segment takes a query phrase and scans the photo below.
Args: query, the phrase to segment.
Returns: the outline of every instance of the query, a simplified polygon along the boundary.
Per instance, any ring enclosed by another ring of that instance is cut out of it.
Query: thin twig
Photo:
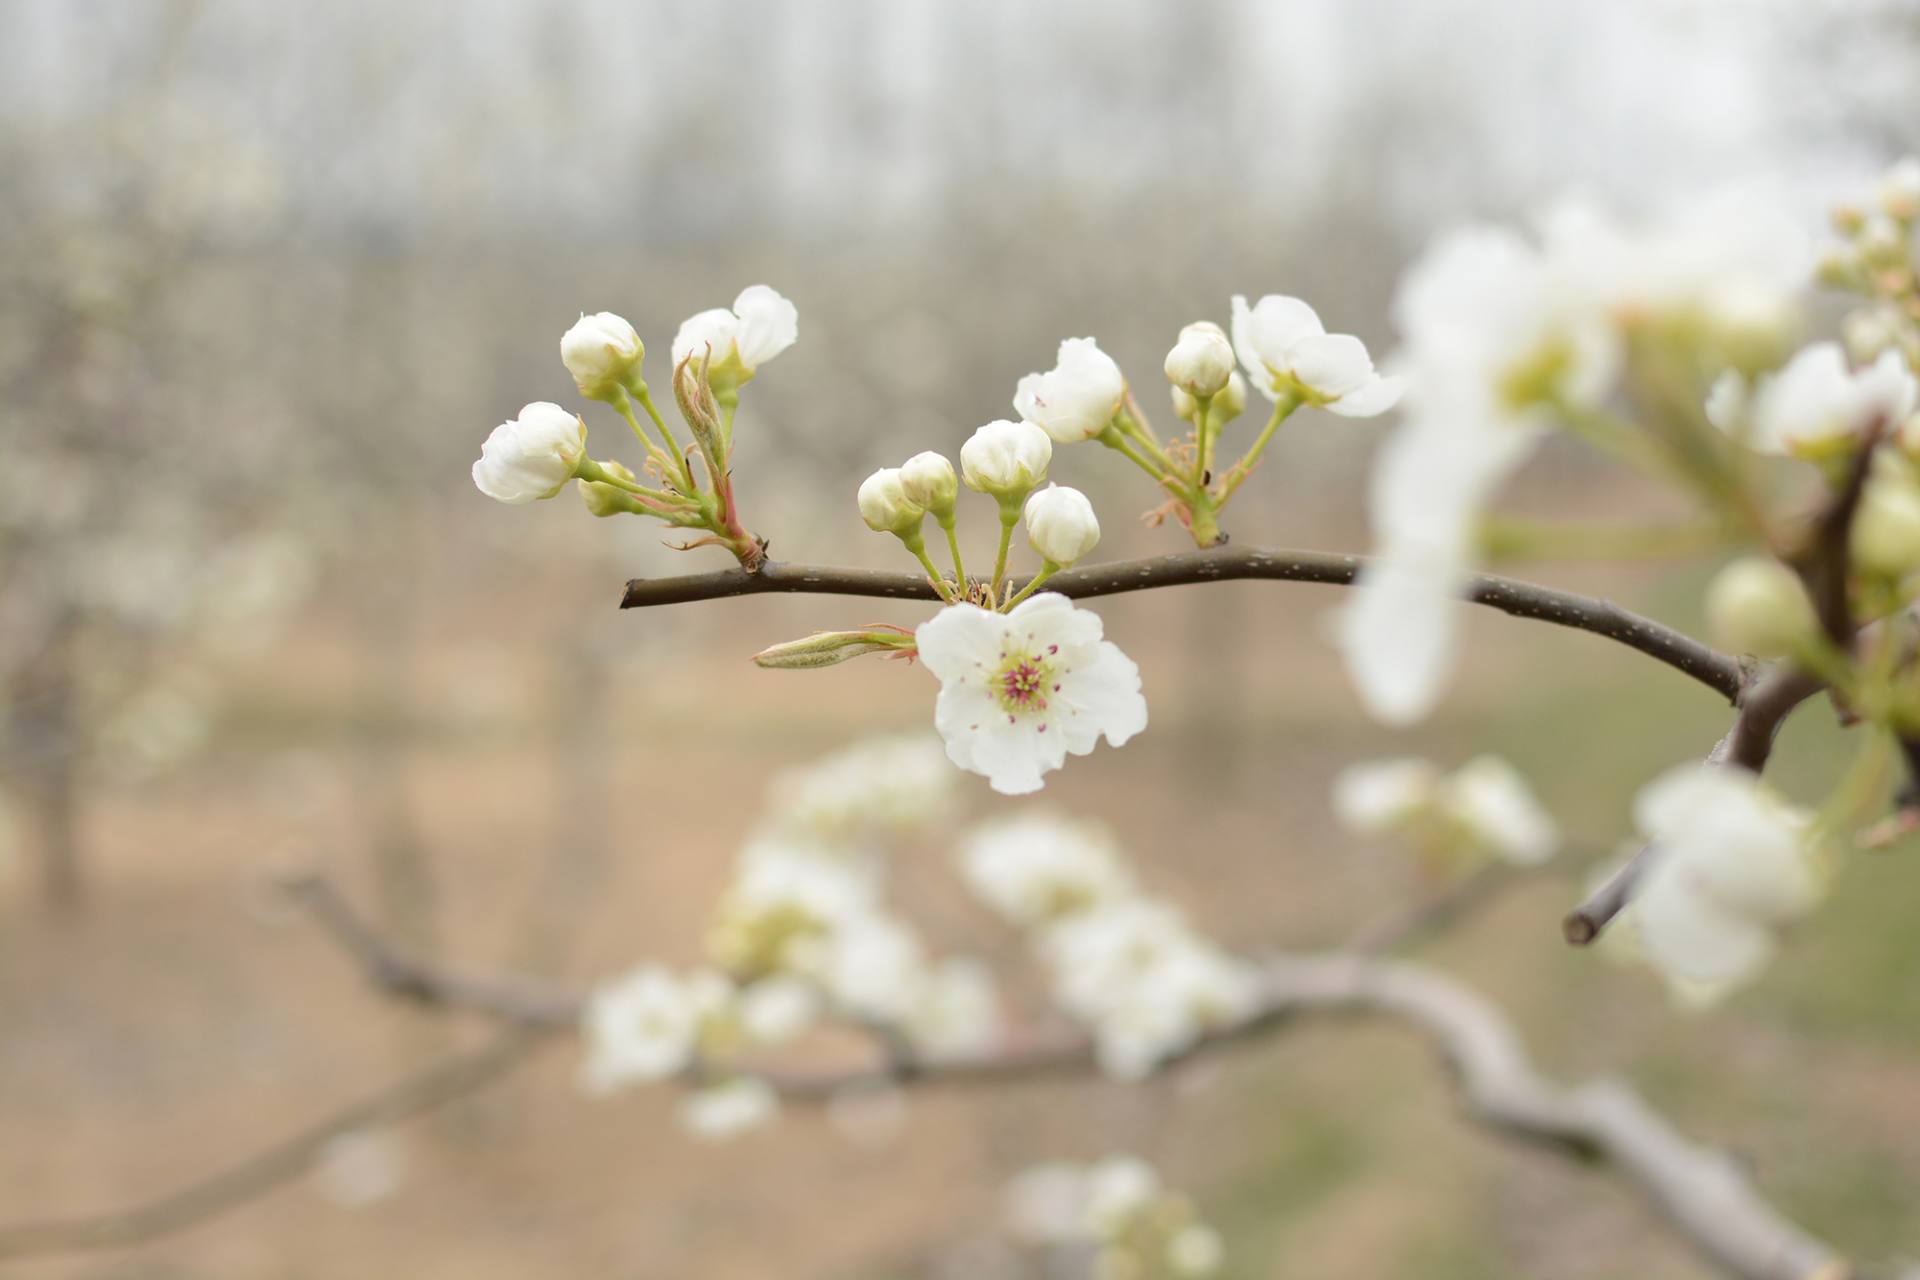
[[[1491,575],[1470,578],[1465,599],[1513,615],[1589,632],[1617,641],[1683,672],[1732,700],[1741,684],[1740,663],[1675,630],[1603,600]],[[1368,561],[1362,556],[1316,551],[1223,547],[1068,569],[1049,578],[1048,589],[1079,599],[1205,582],[1236,580],[1279,580],[1349,586]],[[921,575],[904,572],[767,562],[755,573],[736,568],[660,579],[634,579],[627,584],[621,608],[643,608],[766,593],[796,593],[935,601],[934,587]]]
[[[0,1259],[134,1246],[182,1230],[249,1202],[310,1170],[333,1139],[411,1118],[480,1088],[518,1066],[544,1038],[539,1030],[510,1023],[480,1049],[450,1056],[422,1071],[348,1105],[290,1137],[208,1177],[129,1208],[81,1216],[0,1227]]]
[[[1420,934],[1435,922],[1482,903],[1513,877],[1492,873],[1474,877],[1397,918],[1362,929],[1348,949],[1314,954],[1273,954],[1261,960],[1262,995],[1248,1015],[1208,1033],[1160,1065],[1164,1070],[1201,1054],[1245,1043],[1307,1015],[1370,1015],[1400,1018],[1425,1035],[1455,1071],[1468,1117],[1498,1132],[1587,1160],[1604,1160],[1637,1188],[1651,1207],[1704,1256],[1743,1280],[1790,1280],[1855,1274],[1832,1248],[1804,1231],[1761,1198],[1734,1159],[1685,1138],[1625,1084],[1606,1080],[1567,1089],[1538,1075],[1510,1023],[1490,1002],[1462,984],[1417,965],[1378,958],[1360,948],[1386,949]],[[849,1069],[760,1074],[791,1102],[819,1102],[851,1090],[881,1086],[956,1087],[1085,1072],[1095,1065],[1093,1045],[1079,1034],[1006,1042],[980,1053],[919,1056],[904,1076],[894,1060]],[[530,1033],[552,1030],[551,1013],[581,999],[554,991],[531,1003],[517,984],[486,983],[419,967],[396,988],[430,1006],[444,989],[446,1007],[491,1012],[510,1021],[531,1017]],[[370,929],[332,927],[381,985],[393,988],[394,950],[367,946]],[[353,916],[336,894],[305,899],[332,903]],[[1768,690],[1790,687],[1784,676]]]

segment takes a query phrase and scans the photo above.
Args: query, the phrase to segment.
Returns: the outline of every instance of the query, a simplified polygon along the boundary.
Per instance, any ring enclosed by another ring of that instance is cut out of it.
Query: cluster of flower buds
[[[1478,864],[1490,856],[1517,866],[1533,866],[1548,860],[1560,847],[1560,832],[1516,768],[1499,757],[1483,754],[1448,775],[1429,760],[1410,758],[1374,761],[1351,765],[1335,779],[1332,796],[1336,817],[1355,834],[1399,836],[1438,871],[1450,872]]]
[[[475,485],[488,496],[513,505],[551,498],[575,480],[589,513],[603,517],[634,513],[655,518],[674,528],[706,531],[687,546],[720,545],[751,569],[764,559],[764,543],[742,526],[733,490],[730,462],[734,413],[740,388],[762,364],[790,346],[797,336],[797,312],[792,303],[764,285],[744,289],[731,308],[705,311],[685,321],[672,343],[674,397],[693,440],[684,446],[657,409],[644,376],[645,345],[630,322],[608,311],[582,317],[560,339],[561,358],[581,396],[607,404],[624,417],[646,454],[642,477],[618,461],[595,461],[586,455],[587,428],[582,417],[548,401],[531,404],[491,433],[471,471]],[[645,411],[647,423],[635,414],[635,404]]]
[[[1258,999],[1258,978],[1251,966],[1230,956],[1189,926],[1173,908],[1138,889],[1109,831],[1099,825],[1038,814],[981,825],[961,842],[961,870],[972,893],[1008,921],[1026,930],[1051,979],[1057,1003],[1094,1033],[1100,1067],[1115,1078],[1135,1080],[1209,1031],[1246,1016]]]
[[[1005,1194],[1005,1214],[1010,1233],[1028,1246],[1069,1252],[1091,1248],[1094,1254],[1093,1275],[1123,1280],[1199,1280],[1220,1274],[1225,1250],[1218,1232],[1198,1218],[1190,1198],[1165,1186],[1156,1170],[1138,1157],[1120,1155],[1083,1165],[1055,1162],[1029,1167],[1012,1180]]]

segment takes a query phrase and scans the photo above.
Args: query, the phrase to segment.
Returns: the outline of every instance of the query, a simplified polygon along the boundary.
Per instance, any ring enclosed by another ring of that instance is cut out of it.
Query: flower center
[[[1009,651],[1002,654],[1000,667],[993,679],[993,689],[1002,707],[1012,716],[1043,712],[1048,708],[1048,696],[1059,687],[1053,680],[1052,664],[1048,660],[1055,647],[1051,646],[1045,655]]]

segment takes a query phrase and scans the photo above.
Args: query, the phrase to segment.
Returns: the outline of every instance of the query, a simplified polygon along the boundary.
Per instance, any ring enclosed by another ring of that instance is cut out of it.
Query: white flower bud
[[[584,476],[577,481],[577,487],[590,514],[600,518],[625,513],[644,513],[646,509],[637,502],[631,493],[612,483],[599,479],[589,479]],[[636,478],[632,471],[616,460],[594,463],[602,473],[632,483]]]
[[[1100,538],[1100,529],[1091,502],[1077,489],[1052,484],[1030,496],[1026,504],[1025,516],[1030,545],[1047,561],[1062,566],[1070,566],[1093,549]]]
[[[999,498],[1004,502],[1018,502],[1046,478],[1053,443],[1045,430],[1031,422],[998,420],[979,427],[961,448],[961,474],[968,488]]]
[[[1868,217],[1855,241],[1861,258],[1872,267],[1892,266],[1898,263],[1905,251],[1906,235],[1900,225],[1884,215],[1876,214]]]
[[[1203,321],[1185,326],[1166,358],[1164,370],[1169,381],[1196,397],[1211,397],[1225,389],[1236,364],[1235,353],[1224,331],[1216,324]]]
[[[1246,406],[1248,385],[1241,373],[1236,370],[1230,375],[1224,388],[1214,396],[1210,406],[1210,419],[1215,426],[1223,425],[1240,416]],[[1172,386],[1171,391],[1172,405],[1177,418],[1191,423],[1197,409],[1197,400],[1182,387]]]
[[[603,398],[635,376],[644,357],[644,346],[632,324],[614,313],[603,312],[592,315],[583,315],[563,336],[560,343],[562,360],[582,394],[594,398]]]
[[[1709,628],[1723,647],[1764,658],[1784,657],[1817,634],[1817,623],[1801,583],[1793,571],[1774,559],[1754,556],[1734,561],[1721,570],[1707,589],[1705,607]]]
[[[944,524],[951,520],[958,491],[958,480],[951,462],[942,455],[932,451],[924,451],[908,459],[899,469],[902,482],[909,499],[919,504]]]
[[[582,418],[552,403],[538,402],[524,406],[517,418],[495,428],[483,444],[482,455],[472,466],[473,483],[486,495],[513,506],[554,496],[576,473],[585,455],[586,429]]]
[[[1117,364],[1098,347],[1094,338],[1074,338],[1061,342],[1054,370],[1029,374],[1019,380],[1012,404],[1024,420],[1040,425],[1054,442],[1065,444],[1088,440],[1102,433],[1119,410],[1126,391],[1125,378]]]
[[[1858,567],[1889,578],[1899,579],[1920,569],[1920,489],[1908,467],[1893,455],[1882,453],[1878,459],[1850,529],[1850,551]]]
[[[861,516],[871,530],[904,536],[917,530],[925,515],[925,508],[908,496],[899,468],[882,468],[871,475],[859,487],[857,500]]]

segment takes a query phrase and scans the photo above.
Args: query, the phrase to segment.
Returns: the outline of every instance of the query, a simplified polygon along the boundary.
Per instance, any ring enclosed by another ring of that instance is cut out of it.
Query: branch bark
[[[34,1223],[0,1226],[0,1259],[130,1247],[174,1233],[251,1201],[311,1170],[331,1141],[344,1135],[392,1124],[433,1109],[499,1078],[523,1061],[545,1039],[540,1032],[509,1023],[482,1048],[450,1057],[337,1111],[292,1136],[200,1181],[125,1209]]]
[[[1741,689],[1740,663],[1679,632],[1606,601],[1492,575],[1475,575],[1464,598],[1508,614],[1593,633],[1625,645],[1681,671],[1733,701]],[[1366,557],[1319,551],[1226,547],[1073,568],[1050,577],[1047,589],[1078,599],[1207,582],[1235,580],[1276,580],[1349,586],[1367,563]],[[916,573],[768,562],[754,573],[735,568],[667,578],[630,580],[620,605],[625,610],[768,593],[794,593],[934,601],[939,599],[927,578]]]
[[[1208,1033],[1161,1067],[1245,1043],[1310,1016],[1372,1016],[1399,1020],[1426,1038],[1453,1071],[1467,1117],[1499,1134],[1613,1168],[1677,1234],[1704,1257],[1741,1280],[1802,1280],[1861,1276],[1843,1256],[1765,1201],[1732,1157],[1686,1138],[1624,1082],[1605,1079],[1567,1088],[1539,1075],[1512,1025],[1490,1001],[1465,985],[1428,968],[1377,954],[1480,902],[1513,877],[1499,870],[1468,880],[1451,892],[1361,931],[1346,948],[1320,953],[1274,953],[1263,957],[1261,998],[1246,1018]],[[585,998],[572,992],[468,977],[408,960],[376,935],[324,880],[302,880],[295,889],[379,987],[426,1006],[488,1014],[534,1037],[575,1026]],[[1005,1043],[983,1053],[893,1059],[839,1070],[756,1072],[793,1103],[823,1102],[849,1089],[877,1086],[962,1087],[1085,1072],[1095,1068],[1094,1048],[1085,1036],[1074,1034]],[[1791,708],[1798,684],[1779,673],[1762,683],[1767,706]],[[1728,736],[1743,744],[1758,743],[1758,711],[1746,734]]]

